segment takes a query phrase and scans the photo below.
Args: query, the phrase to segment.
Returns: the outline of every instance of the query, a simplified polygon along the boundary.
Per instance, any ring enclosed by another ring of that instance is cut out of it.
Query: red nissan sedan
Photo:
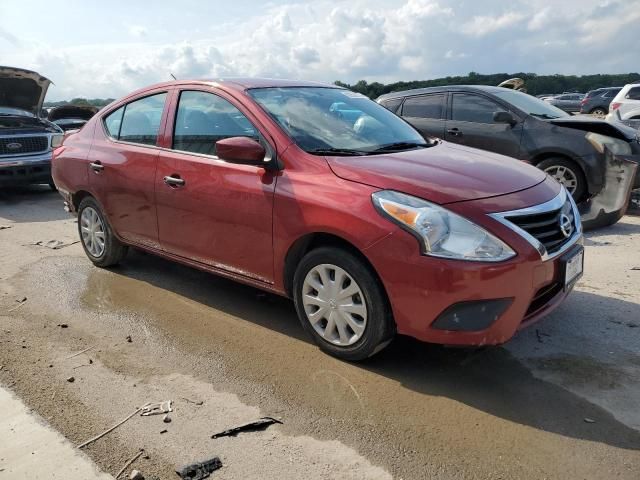
[[[383,349],[397,333],[440,344],[475,346],[501,344],[561,303],[583,272],[582,228],[576,206],[564,188],[538,169],[509,158],[437,140],[426,140],[409,124],[366,97],[335,86],[309,82],[257,79],[231,79],[215,81],[174,81],[142,89],[106,107],[76,133],[69,134],[54,152],[53,177],[69,211],[77,214],[80,239],[90,261],[104,268],[122,261],[129,246],[292,298],[303,326],[322,350],[346,360],[362,360]]]

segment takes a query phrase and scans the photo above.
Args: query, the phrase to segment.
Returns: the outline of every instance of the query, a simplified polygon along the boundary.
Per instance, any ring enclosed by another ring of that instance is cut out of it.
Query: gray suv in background
[[[454,85],[389,93],[378,98],[377,102],[403,118],[412,125],[426,137],[437,137],[449,142],[490,151],[519,159],[535,165],[564,185],[578,203],[598,194],[604,185],[607,149],[616,155],[623,155],[635,161],[640,162],[640,145],[637,131],[622,124],[614,124],[588,116],[573,116],[533,96],[506,88],[476,85]],[[640,172],[635,180],[635,188],[640,187]]]
[[[586,94],[580,103],[580,113],[585,114],[592,114],[600,116],[608,115],[609,111],[609,105],[617,94],[623,87],[609,87],[607,88],[602,88],[590,91]]]
[[[41,117],[43,101],[51,81],[35,72],[16,68],[0,66],[0,187],[34,184],[48,184],[55,189],[51,174],[52,141],[61,139],[63,132],[61,128]]]

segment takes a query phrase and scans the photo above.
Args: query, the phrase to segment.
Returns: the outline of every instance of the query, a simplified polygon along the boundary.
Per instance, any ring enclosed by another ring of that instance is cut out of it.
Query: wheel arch
[[[92,193],[87,190],[78,190],[71,195],[72,204],[74,213],[75,212],[77,212],[80,204],[84,198],[91,197],[95,197]]]
[[[288,250],[284,260],[283,283],[284,289],[287,295],[291,298],[293,297],[293,280],[296,268],[302,258],[309,252],[317,248],[330,246],[343,249],[351,253],[361,260],[367,266],[378,281],[388,302],[388,296],[384,284],[374,266],[358,247],[344,238],[335,234],[324,232],[314,232],[306,234],[294,241]]]

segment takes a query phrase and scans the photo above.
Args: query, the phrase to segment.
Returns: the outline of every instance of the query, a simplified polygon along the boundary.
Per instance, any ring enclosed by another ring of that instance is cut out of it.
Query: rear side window
[[[104,120],[105,127],[107,131],[109,136],[115,139],[118,139],[122,118],[124,111],[125,106],[123,106],[106,116]]]
[[[498,104],[485,97],[479,95],[458,93],[453,95],[452,111],[451,116],[453,121],[462,121],[478,123],[493,123],[493,114],[497,111],[504,111],[505,109]]]
[[[216,155],[215,144],[218,140],[231,137],[247,137],[258,139],[258,133],[246,116],[228,101],[212,93],[197,91],[183,91],[180,96],[174,127],[173,142],[173,149],[183,151],[211,155]]]
[[[640,100],[640,87],[632,87],[628,92],[626,96],[627,99],[636,100]]]
[[[611,90],[606,90],[603,96],[605,98],[612,98],[616,96],[620,91],[622,89],[615,89]]]
[[[148,145],[156,145],[161,119],[166,97],[166,93],[162,93],[140,99],[127,104],[123,113],[118,139],[124,141]]]
[[[437,95],[428,95],[412,97],[406,99],[402,108],[402,116],[406,117],[438,119],[442,118],[443,102],[444,96],[442,93]]]
[[[398,108],[401,104],[402,102],[402,98],[393,98],[391,99],[387,99],[380,102],[380,104],[389,110],[394,113],[397,113]]]

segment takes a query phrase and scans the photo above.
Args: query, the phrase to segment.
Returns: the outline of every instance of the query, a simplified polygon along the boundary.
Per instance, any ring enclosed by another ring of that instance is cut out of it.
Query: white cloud
[[[343,2],[318,0],[313,3],[256,3],[255,7],[248,7],[245,1],[228,4],[224,12],[216,12],[215,22],[207,4],[185,0],[184,16],[175,16],[174,4],[164,0],[157,0],[155,9],[146,16],[132,15],[136,23],[104,22],[85,31],[56,32],[56,42],[51,41],[45,29],[18,26],[20,0],[3,0],[0,18],[0,45],[2,63],[34,69],[52,79],[56,85],[50,89],[50,99],[119,96],[139,87],[170,79],[170,73],[182,78],[214,78],[224,76],[260,76],[301,78],[331,82],[338,79],[351,82],[361,79],[384,82],[480,72],[588,73],[638,70],[637,55],[631,47],[640,13],[629,1],[610,2],[606,8],[601,8],[601,0],[565,0],[560,4],[551,0],[487,0],[483,2],[454,0],[351,0]],[[17,6],[13,17],[4,14],[11,1]]]
[[[484,36],[502,29],[513,26],[522,21],[525,17],[524,13],[514,12],[508,12],[498,16],[490,16],[486,15],[482,16],[476,16],[462,25],[461,30],[465,33],[476,36]]]

